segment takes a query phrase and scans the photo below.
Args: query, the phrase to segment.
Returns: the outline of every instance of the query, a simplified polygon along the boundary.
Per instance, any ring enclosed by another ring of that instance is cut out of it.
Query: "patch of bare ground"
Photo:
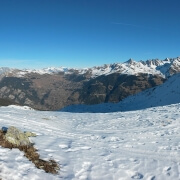
[[[19,150],[24,152],[24,156],[28,158],[38,169],[42,169],[47,173],[58,174],[59,168],[60,170],[59,166],[56,161],[51,159],[52,160],[47,161],[40,159],[40,157],[33,145],[29,146],[19,146],[12,144],[6,140],[5,139],[5,134],[1,129],[0,131],[0,146],[11,149],[15,148],[19,149]]]

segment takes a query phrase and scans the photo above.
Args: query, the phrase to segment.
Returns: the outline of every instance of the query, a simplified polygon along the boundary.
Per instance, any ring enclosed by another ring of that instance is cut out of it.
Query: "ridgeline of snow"
[[[11,72],[15,70],[7,67],[1,67],[0,70],[0,75],[6,75],[6,74]]]
[[[110,112],[125,111],[136,110],[153,107],[159,106],[163,106],[173,104],[180,103],[180,73],[174,75],[168,79],[165,83],[156,87],[148,89],[135,95],[127,97],[125,99],[118,103],[108,103],[93,105],[74,105],[63,108],[61,111],[68,112],[80,112],[78,113],[87,112],[103,112],[101,113]]]
[[[24,75],[30,73],[36,73],[41,75],[46,74],[56,74],[62,72],[66,73],[67,71],[68,73],[68,68],[62,67],[57,68],[53,67],[48,67],[50,68],[36,69],[31,70],[29,69],[25,69],[18,72],[18,75]]]
[[[168,59],[168,58],[164,60],[152,59],[154,60],[141,61],[137,62],[131,59],[126,62],[122,63],[116,63],[108,65],[106,64],[103,66],[96,67],[90,68],[77,69],[73,68],[67,68],[63,67],[55,68],[56,67],[47,68],[36,70],[25,69],[23,70],[12,70],[14,69],[10,70],[13,71],[15,75],[20,76],[30,73],[47,74],[55,74],[59,73],[72,74],[73,72],[77,72],[79,74],[89,74],[92,78],[103,75],[108,75],[114,73],[118,73],[131,75],[135,75],[139,73],[157,74],[163,77],[168,77],[172,74],[177,71],[180,72],[180,56],[176,58]],[[1,71],[0,69],[0,73],[1,75]]]
[[[32,70],[27,70],[28,73],[34,72],[32,73],[47,74],[45,73],[50,74],[56,73],[63,72],[68,74],[73,72],[74,71],[78,72],[80,74],[87,74],[85,73],[91,74],[91,77],[95,77],[103,75],[108,75],[114,73],[118,73],[132,75],[140,73],[156,74],[160,75],[164,77],[167,77],[171,75],[169,71],[170,67],[171,68],[176,70],[177,68],[180,72],[180,58],[173,58],[175,59],[170,59],[160,60],[156,59],[154,60],[150,60],[137,62],[131,59],[124,63],[116,63],[108,65],[106,64],[103,66],[96,67],[90,68],[79,69],[67,68],[59,67],[61,68],[48,68],[40,70],[36,70],[30,71]]]
[[[119,103],[120,107],[123,111],[126,110],[134,110],[147,108],[151,107],[162,106],[173,104],[180,103],[180,73],[175,75],[174,75],[171,77],[164,83],[163,84],[153,88],[147,90],[137,94],[133,96],[130,96],[125,99],[121,102]]]
[[[161,180],[178,180],[180,177],[180,145],[179,141],[180,133],[180,104],[175,105],[152,108],[144,110],[135,111],[98,114],[100,113],[75,113],[55,112],[37,111],[26,108],[16,108],[15,106],[5,107],[0,107],[0,127],[5,126],[7,127],[12,126],[18,127],[21,131],[30,131],[36,133],[38,137],[32,137],[31,140],[35,145],[41,158],[45,160],[54,159],[60,164],[60,170],[58,175],[53,175],[46,173],[42,170],[37,168],[17,149],[8,149],[0,147],[0,177],[4,180],[58,180],[62,179],[73,180],[116,180],[121,179],[125,180],[136,179],[152,180],[156,179]]]

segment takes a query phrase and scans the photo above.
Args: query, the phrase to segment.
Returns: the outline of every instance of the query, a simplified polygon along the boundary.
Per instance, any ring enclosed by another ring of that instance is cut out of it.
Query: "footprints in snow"
[[[130,177],[133,179],[143,179],[144,176],[142,176],[144,175],[138,172],[133,173],[133,172],[128,173],[130,174],[134,174]],[[164,173],[168,176],[170,176],[172,174],[170,173],[171,167],[166,167],[163,169],[163,173]],[[149,180],[155,180],[156,178],[156,176],[152,176],[147,179]]]
[[[72,148],[67,149],[66,152],[73,152],[81,150],[90,150],[91,148],[92,147],[85,146],[84,147],[80,147]]]
[[[89,179],[90,171],[91,173],[92,164],[89,162],[83,162],[81,169],[79,170],[75,173],[75,177],[79,179],[80,180],[82,180]]]
[[[171,167],[165,167],[163,170],[164,173],[168,176],[170,176],[172,174],[170,173]]]
[[[137,172],[130,178],[135,179],[142,179],[143,177],[144,176],[140,173]]]
[[[69,144],[59,144],[59,146],[60,148],[65,150],[65,152],[73,152],[81,150],[89,150],[92,148],[88,146],[84,146],[72,148],[72,144],[71,146],[72,142],[67,143]]]
[[[66,144],[59,144],[59,147],[62,149],[68,149],[70,147]]]

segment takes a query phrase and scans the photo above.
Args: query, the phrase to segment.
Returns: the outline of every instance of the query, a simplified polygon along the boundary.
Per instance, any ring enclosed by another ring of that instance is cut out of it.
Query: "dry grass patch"
[[[29,146],[20,146],[14,145],[9,142],[4,138],[5,134],[1,129],[0,132],[0,146],[5,147],[3,148],[8,148],[10,149],[15,148],[19,149],[19,150],[24,152],[24,156],[26,157],[35,164],[35,165],[38,169],[42,169],[46,172],[48,173],[57,174],[59,169],[60,169],[59,166],[56,161],[52,160],[47,161],[40,159],[40,157],[33,145]]]

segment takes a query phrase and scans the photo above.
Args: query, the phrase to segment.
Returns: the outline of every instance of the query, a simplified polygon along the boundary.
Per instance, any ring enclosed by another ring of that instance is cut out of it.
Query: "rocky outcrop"
[[[21,131],[14,127],[6,128],[8,127],[2,127],[2,128],[0,131],[0,146],[2,147],[11,149],[16,148],[24,152],[24,156],[35,165],[38,169],[42,169],[43,170],[47,173],[57,174],[58,173],[60,169],[59,165],[55,160],[51,159],[47,161],[42,159],[40,159],[40,155],[37,153],[37,149],[31,144],[28,138],[28,137],[33,136],[37,136],[33,133],[29,132],[22,133]]]
[[[17,146],[30,146],[31,144],[30,140],[29,139],[30,136],[35,136],[37,135],[31,132],[25,132],[25,133],[20,131],[20,130],[15,127],[12,126],[8,128],[6,133],[5,135],[5,139],[10,143]]]

